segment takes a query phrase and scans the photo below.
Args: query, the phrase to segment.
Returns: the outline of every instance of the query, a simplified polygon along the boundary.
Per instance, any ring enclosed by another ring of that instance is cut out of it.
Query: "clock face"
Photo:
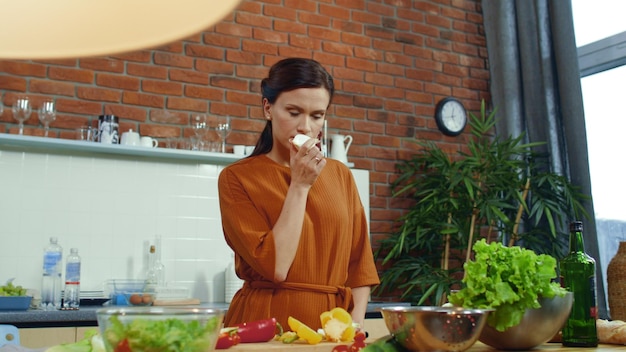
[[[460,134],[466,126],[467,120],[466,110],[465,109],[461,102],[453,98],[444,98],[437,106],[435,116],[438,127],[445,134],[451,136],[455,136]]]

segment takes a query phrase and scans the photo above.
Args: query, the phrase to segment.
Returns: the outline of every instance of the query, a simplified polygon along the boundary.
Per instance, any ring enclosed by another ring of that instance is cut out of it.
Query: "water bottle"
[[[80,301],[80,279],[81,259],[78,253],[78,248],[71,248],[70,253],[67,258],[66,261],[65,287],[63,305],[63,309],[68,310],[75,310],[79,309]]]
[[[51,237],[50,242],[44,249],[43,272],[43,276],[41,298],[41,308],[45,310],[56,310],[61,308],[62,273],[62,269],[61,265],[62,261],[62,247],[58,245],[56,237]]]
[[[160,253],[157,249],[157,245],[151,245],[150,247],[148,260],[149,264],[148,273],[147,271],[146,278],[147,284],[154,288],[158,286],[165,286],[165,269],[160,259]]]

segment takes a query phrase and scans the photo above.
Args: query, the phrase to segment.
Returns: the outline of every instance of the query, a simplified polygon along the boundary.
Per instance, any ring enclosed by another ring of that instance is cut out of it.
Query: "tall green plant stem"
[[[515,220],[515,224],[508,244],[509,247],[513,246],[518,239],[518,232],[519,226],[524,209],[524,204],[526,200],[530,187],[530,177],[528,177],[525,184],[522,197],[522,200],[519,205]]]
[[[476,198],[473,202],[472,210],[472,214],[471,218],[468,238],[468,242],[466,250],[466,255],[465,262],[469,262],[471,254],[471,249],[473,245],[473,240],[474,234],[477,215],[477,212],[476,207],[477,203]],[[478,189],[476,193],[476,197],[480,197],[480,189],[483,181],[479,181],[478,185]]]
[[[445,237],[444,257],[443,255],[442,262],[442,267],[444,271],[448,271],[449,267],[449,263],[450,243],[450,234],[445,234],[444,239]],[[447,225],[451,225],[452,223],[452,213],[448,213]],[[443,305],[447,299],[443,294],[440,298],[440,300],[439,305]]]
[[[444,270],[448,270],[449,266],[449,262],[450,242],[450,234],[446,233],[444,237],[445,241],[444,250],[444,254],[442,260],[442,265],[441,265]],[[449,227],[452,223],[452,213],[450,212],[448,213],[447,222],[447,223]],[[452,193],[450,195],[452,198]]]

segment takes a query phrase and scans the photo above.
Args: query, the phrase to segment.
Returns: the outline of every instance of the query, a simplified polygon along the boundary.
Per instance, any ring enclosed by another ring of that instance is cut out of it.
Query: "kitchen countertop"
[[[68,311],[59,310],[53,311],[47,311],[35,309],[30,309],[26,311],[0,311],[0,324],[10,324],[20,328],[51,327],[97,326],[96,313],[97,309],[103,308],[103,306],[81,306],[80,310]],[[376,309],[383,306],[388,306],[399,305],[408,306],[408,303],[396,303],[388,302],[382,303],[372,302],[368,304],[368,309],[366,314],[366,318],[380,318],[381,314]],[[228,310],[228,303],[219,302],[207,303],[200,305],[203,307],[220,309],[224,310]]]
[[[97,326],[96,311],[102,308],[111,308],[114,306],[81,306],[79,310],[63,310],[47,311],[36,309],[30,309],[26,311],[0,311],[0,324],[10,324],[20,328],[57,327],[95,326]],[[228,307],[228,303],[209,303],[200,305],[201,307],[212,308],[216,308],[226,310]]]

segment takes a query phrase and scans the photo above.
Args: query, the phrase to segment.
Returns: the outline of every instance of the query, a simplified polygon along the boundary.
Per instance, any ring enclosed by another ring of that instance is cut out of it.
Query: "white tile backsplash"
[[[206,302],[221,302],[224,298],[224,272],[231,253],[223,238],[217,194],[217,178],[222,166],[184,162],[179,163],[119,158],[62,155],[0,150],[0,283],[15,276],[15,283],[30,288],[40,289],[43,249],[52,235],[57,237],[66,257],[71,247],[77,247],[82,258],[81,289],[86,290],[102,290],[104,281],[111,278],[139,278],[144,270],[147,241],[153,241],[156,235],[161,235],[163,248],[162,259],[166,269],[166,279],[170,285],[190,287],[195,296]]]
[[[223,167],[218,165],[152,160],[135,160],[129,157],[83,156],[0,150],[0,283],[15,276],[15,283],[29,288],[40,289],[43,249],[52,235],[57,237],[66,257],[71,247],[77,247],[82,258],[81,289],[89,291],[102,290],[106,279],[140,278],[145,269],[149,241],[160,235],[163,249],[162,260],[165,266],[166,280],[170,285],[188,287],[194,296],[205,302],[224,302],[224,272],[231,258],[231,249],[226,245],[222,231],[216,179]],[[369,173],[363,170],[353,170],[359,191],[369,220]]]

